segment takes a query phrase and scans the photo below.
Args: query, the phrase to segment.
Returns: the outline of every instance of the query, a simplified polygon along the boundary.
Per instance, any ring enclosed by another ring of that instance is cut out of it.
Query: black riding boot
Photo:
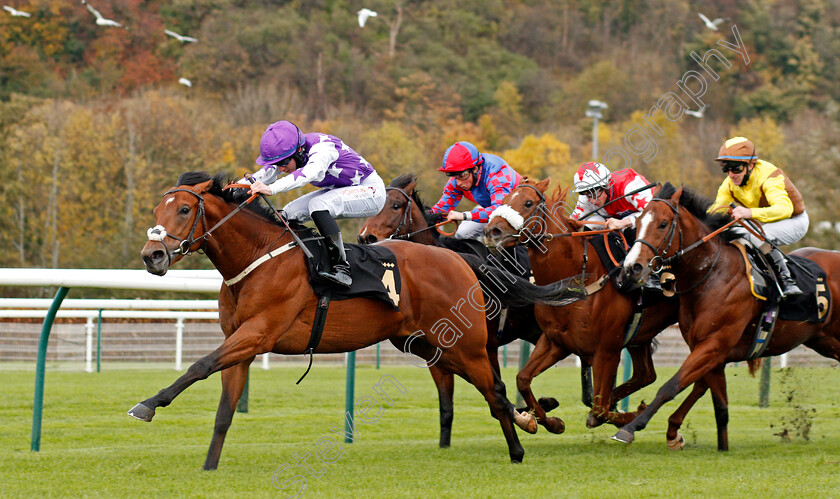
[[[311,216],[321,235],[324,236],[329,258],[329,267],[323,270],[319,271],[319,275],[339,285],[349,288],[352,283],[351,270],[347,260],[340,230],[336,222],[326,210],[313,212]]]
[[[782,289],[783,299],[789,296],[796,295],[801,295],[803,292],[797,285],[793,279],[787,266],[784,254],[779,249],[775,248],[769,253],[770,257],[779,277],[780,284]]]

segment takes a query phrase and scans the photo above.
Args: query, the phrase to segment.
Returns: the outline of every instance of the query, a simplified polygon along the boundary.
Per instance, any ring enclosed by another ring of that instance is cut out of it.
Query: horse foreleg
[[[222,384],[222,392],[216,416],[213,435],[203,468],[205,470],[213,470],[217,468],[223,444],[234,414],[236,406],[242,394],[248,375],[250,365],[255,357],[251,357],[250,359],[226,369],[221,372]]]
[[[718,338],[708,339],[698,344],[686,359],[676,374],[665,383],[658,391],[653,401],[637,416],[629,423],[623,426],[612,438],[623,443],[631,443],[634,439],[635,431],[643,429],[661,406],[676,397],[683,389],[699,380],[715,367],[723,362],[726,354],[740,335],[725,330],[721,330]],[[727,338],[732,342],[724,342]],[[689,337],[696,336],[690,333]]]
[[[611,422],[612,419],[620,417],[620,414],[611,412],[611,392],[615,383],[617,368],[619,363],[620,355],[602,349],[597,351],[592,363],[593,371],[593,385],[595,389],[595,398],[585,425],[589,428],[594,428],[606,422]]]
[[[684,446],[684,439],[679,430],[687,414],[700,398],[706,393],[708,386],[706,382],[706,377],[694,383],[692,390],[686,398],[673,414],[668,418],[668,428],[666,432],[666,438],[669,448],[676,450],[681,450]]]
[[[538,340],[534,350],[523,368],[517,375],[517,387],[527,405],[528,411],[534,413],[538,422],[544,426],[549,432],[557,434],[562,433],[565,429],[565,425],[561,418],[548,417],[531,390],[531,383],[534,378],[569,354],[549,339],[547,335],[543,335]],[[529,420],[524,427],[520,425],[524,430],[530,433],[536,433],[537,429],[536,424],[531,424]]]
[[[437,388],[439,397],[440,421],[440,436],[439,447],[445,448],[450,446],[452,424],[454,417],[453,394],[454,396],[454,375],[439,368],[433,365],[429,369]]]
[[[129,415],[147,422],[151,421],[157,408],[167,406],[183,391],[197,381],[205,379],[213,373],[230,367],[269,350],[272,346],[266,344],[266,337],[262,334],[240,328],[225,340],[220,347],[191,365],[185,374],[178,378],[173,384],[159,392],[154,396],[139,403],[128,411]]]

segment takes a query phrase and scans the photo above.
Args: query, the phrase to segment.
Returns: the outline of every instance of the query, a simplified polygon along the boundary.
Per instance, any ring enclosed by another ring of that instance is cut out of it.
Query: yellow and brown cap
[[[720,149],[717,157],[714,161],[738,161],[749,162],[757,157],[755,146],[752,142],[744,137],[734,137],[725,141],[724,145]]]

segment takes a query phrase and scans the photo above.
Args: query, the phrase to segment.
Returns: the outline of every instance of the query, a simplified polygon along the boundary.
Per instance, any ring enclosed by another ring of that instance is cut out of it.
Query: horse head
[[[680,240],[683,232],[679,229],[680,201],[683,191],[682,187],[676,188],[669,182],[657,189],[652,200],[645,208],[637,220],[637,236],[624,261],[622,269],[622,278],[628,278],[639,284],[643,284],[651,273],[658,274],[662,271],[664,264],[673,259],[680,249],[681,241],[675,241],[675,236],[679,230]]]
[[[167,190],[162,199],[154,209],[155,221],[156,225],[148,230],[148,240],[140,252],[147,271],[156,275],[164,275],[170,266],[188,254],[201,248],[205,240],[204,235],[207,229],[203,194],[209,190],[214,181],[208,176],[208,180],[188,185],[179,179],[178,185]]]
[[[412,174],[404,174],[394,179],[386,189],[387,193],[384,206],[380,213],[369,218],[358,233],[358,240],[360,244],[372,244],[389,238],[408,238],[413,232],[428,227],[424,214],[423,205],[416,193],[417,177]]]

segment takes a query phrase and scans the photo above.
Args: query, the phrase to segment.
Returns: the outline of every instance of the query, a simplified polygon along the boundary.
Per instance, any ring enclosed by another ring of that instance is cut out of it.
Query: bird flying
[[[12,16],[19,17],[31,17],[31,14],[27,12],[17,10],[9,6],[3,5],[3,9],[9,12]]]
[[[193,86],[192,85],[191,81],[183,77],[178,80],[178,83],[191,88]]]
[[[199,41],[195,38],[187,36],[181,35],[173,31],[169,30],[164,30],[164,33],[177,39],[181,42],[183,43],[190,42],[196,42]]]
[[[357,12],[359,25],[362,29],[364,27],[369,17],[375,17],[379,14],[376,12],[366,8],[363,8]]]
[[[722,18],[718,18],[712,21],[702,13],[697,13],[700,18],[709,29],[716,31],[718,30],[718,26],[726,20]]]
[[[121,24],[115,21],[108,19],[104,18],[100,13],[89,4],[83,0],[83,2],[88,10],[96,17],[96,24],[102,26],[106,26],[121,27]]]

